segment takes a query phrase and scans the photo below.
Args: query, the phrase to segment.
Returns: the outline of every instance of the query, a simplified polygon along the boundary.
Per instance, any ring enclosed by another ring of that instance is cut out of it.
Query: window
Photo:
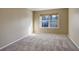
[[[40,22],[41,28],[58,28],[59,26],[59,21],[58,17],[60,16],[57,15],[43,15],[45,16],[40,16]]]

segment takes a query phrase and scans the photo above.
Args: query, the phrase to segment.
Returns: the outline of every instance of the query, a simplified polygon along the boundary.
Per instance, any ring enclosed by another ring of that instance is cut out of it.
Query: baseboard
[[[12,42],[1,47],[0,46],[0,50],[16,42],[26,37],[28,37],[28,35],[26,35]]]
[[[73,41],[68,35],[68,37],[77,48],[79,49],[79,46],[74,42],[76,41]]]

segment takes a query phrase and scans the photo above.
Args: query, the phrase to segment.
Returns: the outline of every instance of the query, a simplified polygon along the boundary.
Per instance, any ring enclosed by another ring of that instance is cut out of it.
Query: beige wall
[[[33,12],[33,22],[34,26],[32,27],[34,27],[33,31],[36,33],[49,33],[62,34],[68,34],[68,9],[54,9],[50,10],[38,11]],[[48,29],[40,28],[39,25],[40,27],[39,22],[39,18],[40,14],[56,14],[56,12],[59,16],[59,28],[57,29]]]
[[[18,39],[26,35],[27,35],[32,32],[32,11],[30,11],[26,9],[0,9],[0,47],[1,47],[5,45]]]
[[[79,8],[70,8],[69,11],[69,35],[70,39],[78,46],[79,49]]]

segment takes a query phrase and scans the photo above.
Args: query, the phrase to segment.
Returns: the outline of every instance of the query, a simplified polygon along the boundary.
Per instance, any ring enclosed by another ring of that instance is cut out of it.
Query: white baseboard
[[[77,48],[79,49],[79,46],[74,42],[76,41],[73,41],[68,35],[68,37]]]
[[[28,37],[28,35],[26,35],[12,42],[1,47],[0,46],[0,50],[16,42],[26,37]]]

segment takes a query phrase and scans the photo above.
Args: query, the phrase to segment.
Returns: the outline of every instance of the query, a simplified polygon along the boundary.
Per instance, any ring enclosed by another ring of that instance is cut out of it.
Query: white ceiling
[[[52,8],[30,8],[30,10],[35,11],[45,10],[52,9]],[[53,8],[53,9],[54,9],[55,8]]]

